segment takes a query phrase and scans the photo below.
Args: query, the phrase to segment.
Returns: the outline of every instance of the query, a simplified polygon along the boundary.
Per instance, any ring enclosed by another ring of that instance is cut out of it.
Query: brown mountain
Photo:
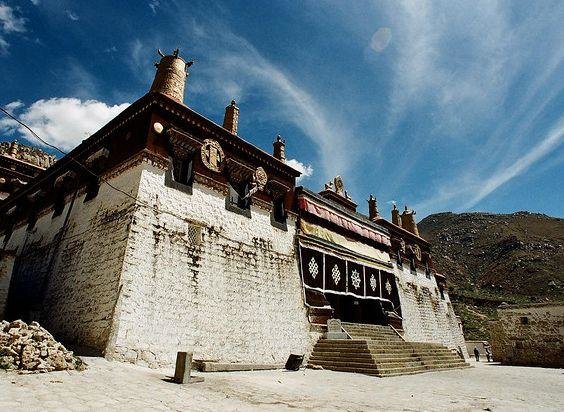
[[[511,214],[468,213],[456,214],[448,212],[431,215],[422,220],[418,225],[421,235],[433,244],[433,255],[436,269],[447,276],[451,297],[459,314],[463,319],[468,339],[487,339],[487,332],[484,320],[495,316],[495,308],[503,301],[510,303],[543,301],[548,300],[564,300],[564,219],[526,212],[518,212]]]

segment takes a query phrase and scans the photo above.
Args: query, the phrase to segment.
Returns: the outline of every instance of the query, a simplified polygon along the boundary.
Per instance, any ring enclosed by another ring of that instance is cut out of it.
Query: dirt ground
[[[347,410],[351,411],[384,410],[418,411],[423,410],[490,410],[494,411],[539,410],[564,410],[564,370],[504,366],[471,362],[474,368],[387,378],[378,378],[355,374],[312,370],[290,372],[281,370],[271,371],[214,373],[194,373],[205,378],[204,382],[179,386],[164,379],[172,374],[173,370],[156,370],[94,358],[84,358],[90,368],[83,372],[58,372],[36,375],[20,375],[0,371],[0,411],[27,411],[42,410],[73,411],[96,410],[184,410],[198,411],[253,410]]]

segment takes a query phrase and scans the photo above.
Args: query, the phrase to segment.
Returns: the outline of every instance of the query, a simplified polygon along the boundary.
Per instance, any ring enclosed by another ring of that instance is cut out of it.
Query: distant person
[[[478,362],[479,362],[480,353],[477,347],[475,347],[473,353],[474,351],[475,358],[477,363]]]
[[[492,360],[492,355],[491,348],[488,346],[486,346],[485,349],[487,360],[487,362],[491,362],[493,359]]]

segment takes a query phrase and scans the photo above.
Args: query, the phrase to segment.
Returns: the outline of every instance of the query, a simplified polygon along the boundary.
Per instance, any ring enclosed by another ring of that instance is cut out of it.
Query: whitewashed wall
[[[119,282],[127,238],[134,208],[132,199],[102,184],[98,196],[84,203],[84,194],[78,195],[70,212],[67,227],[62,228],[70,206],[70,197],[61,216],[52,217],[52,211],[47,211],[38,219],[34,229],[28,230],[25,224],[14,231],[7,244],[6,250],[14,250],[17,256],[11,278],[11,289],[17,294],[16,299],[23,304],[20,316],[39,321],[59,339],[81,346],[93,348],[100,352],[105,350],[119,289]],[[134,196],[136,195],[141,169],[138,165],[109,180],[115,186]],[[4,244],[4,239],[0,237],[0,243]]]
[[[151,207],[138,207],[134,216],[123,266],[121,297],[115,315],[117,323],[110,344],[109,352],[113,358],[152,366],[169,365],[174,362],[177,350],[194,351],[194,358],[230,362],[273,364],[284,362],[290,353],[305,353],[311,345],[309,330],[295,254],[294,240],[296,221],[288,218],[288,231],[271,226],[269,212],[253,206],[251,219],[226,210],[224,194],[194,182],[192,195],[164,186],[164,170],[146,165],[140,180],[139,199]],[[192,236],[199,226],[201,233],[201,244],[194,240]]]
[[[427,278],[424,272],[418,270],[416,275],[411,272],[408,264],[400,268],[394,262],[394,272],[398,281],[398,289],[402,311],[404,334],[404,338],[408,341],[441,343],[449,348],[462,350],[464,356],[468,357],[466,350],[463,334],[446,290],[444,292],[445,300],[441,299],[440,293],[434,276]]]

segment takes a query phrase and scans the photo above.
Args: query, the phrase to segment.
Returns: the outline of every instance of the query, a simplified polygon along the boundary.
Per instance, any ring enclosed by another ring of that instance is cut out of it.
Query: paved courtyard
[[[507,410],[564,410],[564,379],[563,370],[478,364],[475,368],[387,378],[377,378],[354,374],[312,370],[302,370],[298,372],[268,371],[195,374],[205,378],[205,382],[188,385],[178,385],[165,381],[173,370],[156,370],[94,358],[84,358],[90,366],[85,372],[59,372],[37,375],[22,375],[0,372],[0,411],[69,410],[200,410],[204,411],[305,409],[362,411],[369,410]]]

